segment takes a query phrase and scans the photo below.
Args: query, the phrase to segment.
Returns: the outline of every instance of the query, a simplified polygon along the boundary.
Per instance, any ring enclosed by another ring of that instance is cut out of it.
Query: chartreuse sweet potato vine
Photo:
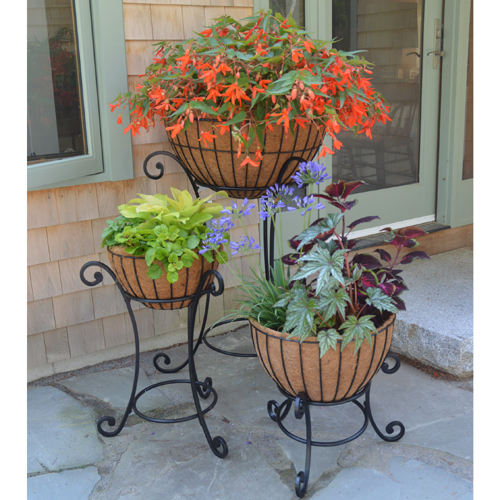
[[[119,245],[124,246],[127,253],[137,256],[144,256],[149,269],[147,274],[152,280],[162,277],[162,266],[169,282],[174,284],[178,279],[178,270],[191,267],[195,259],[200,259],[198,252],[202,249],[210,231],[206,223],[220,217],[223,206],[209,201],[213,195],[203,199],[194,199],[188,191],[181,191],[171,187],[173,199],[161,194],[151,195],[139,194],[140,198],[131,200],[128,204],[119,205],[120,216],[115,219],[107,221],[108,226],[102,233],[102,247]],[[215,258],[221,263],[227,262],[227,255],[220,247]],[[217,246],[230,240],[227,232],[220,237]],[[209,262],[213,262],[213,256],[210,251],[203,255]],[[227,196],[226,192],[218,192],[217,195]],[[161,265],[154,262],[159,261]]]
[[[230,131],[239,144],[238,157],[244,152],[246,156],[241,165],[249,164],[258,167],[264,150],[264,133],[277,124],[283,124],[286,133],[293,133],[308,122],[323,128],[333,140],[333,150],[343,147],[336,135],[343,129],[371,137],[371,130],[376,121],[384,123],[388,119],[388,108],[383,97],[372,88],[369,78],[371,64],[354,52],[345,52],[328,48],[332,41],[312,40],[304,30],[299,29],[291,17],[286,20],[278,14],[262,11],[239,23],[229,16],[218,18],[214,25],[201,32],[197,38],[180,43],[163,42],[157,43],[153,63],[146,70],[142,83],[136,86],[136,93],[120,94],[111,106],[112,111],[118,107],[129,107],[131,122],[125,130],[137,135],[142,127],[147,130],[159,119],[173,137],[192,126],[196,120],[207,118],[213,119],[212,130],[201,132],[200,140],[206,147],[218,136]],[[256,140],[258,148],[251,159],[249,148]],[[319,158],[334,152],[324,145]],[[120,114],[118,123],[123,122]]]

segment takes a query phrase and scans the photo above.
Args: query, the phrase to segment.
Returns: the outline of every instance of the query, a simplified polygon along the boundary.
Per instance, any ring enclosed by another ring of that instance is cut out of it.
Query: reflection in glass
[[[365,0],[333,0],[333,38],[341,39],[333,45],[335,49],[347,51],[366,50],[361,55],[375,64],[371,80],[375,89],[381,92],[388,102],[392,121],[374,126],[372,141],[365,136],[355,136],[351,133],[343,132],[338,137],[345,146],[333,156],[333,180],[347,180],[362,179],[367,183],[361,190],[367,191],[417,183],[419,178],[418,167],[420,104],[422,12],[423,0],[409,1]]]
[[[82,155],[86,153],[76,37],[76,30],[74,22],[73,4],[71,0],[28,0],[28,62],[27,66],[28,86],[28,141],[27,146],[28,162],[33,162],[58,159],[70,156]]]
[[[274,13],[280,13],[283,17],[287,18],[290,12],[293,18],[300,27],[305,27],[305,0],[270,0],[270,7]]]

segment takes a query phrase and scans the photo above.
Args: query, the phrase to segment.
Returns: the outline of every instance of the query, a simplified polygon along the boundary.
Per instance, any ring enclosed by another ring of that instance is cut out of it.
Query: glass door
[[[342,50],[364,50],[363,56],[374,64],[372,82],[374,88],[383,94],[390,106],[391,121],[373,129],[373,139],[344,132],[338,136],[344,147],[328,159],[332,180],[363,180],[366,184],[357,191],[359,203],[347,216],[348,221],[367,215],[377,215],[381,218],[372,222],[372,230],[366,230],[358,235],[376,232],[376,227],[401,226],[435,220],[439,93],[440,57],[428,52],[435,51],[435,42],[440,45],[442,0],[337,0],[332,3],[332,16],[331,31],[324,36],[340,40],[333,45]],[[319,215],[323,216],[331,210],[329,206]]]
[[[334,181],[364,180],[366,184],[355,193],[360,203],[347,214],[348,222],[367,215],[377,215],[381,218],[363,226],[356,237],[378,232],[378,228],[390,225],[395,228],[435,220],[439,97],[440,57],[431,53],[440,45],[442,0],[322,0],[306,1],[269,0],[268,5],[286,15],[291,11],[297,21],[301,20],[312,35],[322,39],[337,39],[333,46],[341,51],[364,50],[363,56],[374,65],[372,79],[373,87],[382,93],[390,106],[391,122],[374,128],[371,140],[363,136],[356,136],[351,132],[342,132],[338,137],[344,147],[333,155],[322,159]],[[289,239],[302,227],[301,217],[296,211],[285,214],[286,221],[284,238]],[[321,217],[337,209],[329,206],[317,214]],[[329,180],[317,188],[320,193],[333,180]]]

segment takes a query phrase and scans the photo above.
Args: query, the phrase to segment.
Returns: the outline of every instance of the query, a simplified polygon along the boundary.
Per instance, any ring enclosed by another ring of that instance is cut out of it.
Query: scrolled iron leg
[[[201,408],[199,397],[205,398],[209,396],[212,391],[210,389],[200,388],[197,382],[197,377],[194,358],[194,329],[196,313],[202,291],[207,280],[213,275],[219,282],[219,286],[223,283],[222,278],[217,271],[211,270],[206,272],[203,276],[194,299],[188,309],[188,360],[191,386],[193,398],[197,413],[199,422],[202,428],[208,443],[213,453],[219,458],[225,458],[228,453],[228,447],[226,442],[222,437],[218,436],[212,438],[203,414]],[[221,285],[217,291],[212,283],[210,290],[211,295],[221,293]],[[205,383],[212,387],[212,380],[207,376]]]
[[[393,434],[395,430],[395,426],[399,428],[399,432],[392,436],[383,434],[375,423],[371,408],[370,399],[371,381],[365,395],[365,407],[368,413],[369,420],[378,436],[385,441],[390,442],[394,442],[399,440],[405,435],[405,426],[399,421],[393,421],[386,425],[386,430],[387,434]],[[392,353],[388,353],[385,359],[390,358],[395,361],[395,365],[391,369],[385,360],[382,366],[382,371],[387,374],[392,374],[398,371],[401,363],[398,357]]]
[[[119,434],[123,428],[129,416],[132,412],[133,406],[135,400],[139,373],[140,361],[140,352],[138,331],[136,321],[131,306],[131,301],[125,295],[123,289],[116,279],[115,275],[111,269],[103,263],[96,261],[91,261],[83,265],[80,271],[81,281],[88,286],[95,286],[103,281],[103,276],[101,272],[94,273],[94,281],[87,280],[84,275],[85,271],[90,267],[95,266],[104,269],[111,277],[115,282],[119,289],[125,302],[132,323],[135,343],[135,368],[132,388],[128,404],[124,414],[118,426],[113,430],[105,430],[102,425],[105,423],[110,427],[115,427],[116,423],[115,417],[109,416],[105,416],[100,418],[97,423],[98,432],[105,437],[113,437]]]
[[[292,402],[289,398],[280,405],[274,400],[269,401],[267,405],[267,410],[270,417],[274,422],[283,421],[289,413],[291,406]]]
[[[310,471],[311,459],[312,437],[311,419],[309,405],[306,397],[304,393],[299,393],[295,400],[294,412],[295,418],[300,419],[305,415],[306,419],[306,458],[304,471],[300,471],[297,475],[295,485],[295,490],[296,494],[299,498],[303,498],[305,496],[307,489]]]

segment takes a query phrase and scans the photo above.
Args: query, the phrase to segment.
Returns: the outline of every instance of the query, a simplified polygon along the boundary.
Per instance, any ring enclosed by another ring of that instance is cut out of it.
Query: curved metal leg
[[[284,420],[288,414],[291,408],[292,401],[291,399],[287,399],[280,405],[274,400],[269,401],[267,405],[267,410],[270,417],[274,422],[276,422]]]
[[[295,485],[295,489],[296,495],[300,498],[305,496],[307,489],[310,471],[311,459],[312,435],[310,412],[308,401],[304,393],[299,393],[295,400],[294,414],[296,419],[302,419],[305,413],[306,419],[306,455],[304,471],[300,471],[297,475]]]
[[[208,443],[213,453],[220,458],[225,458],[228,453],[227,443],[222,437],[218,436],[212,438],[201,408],[199,397],[205,398],[210,395],[211,390],[199,386],[196,371],[194,357],[194,329],[196,313],[202,291],[207,280],[213,275],[219,281],[219,289],[216,290],[214,284],[210,284],[210,293],[213,295],[220,295],[223,291],[223,283],[222,278],[218,272],[214,270],[210,270],[205,273],[202,278],[195,297],[189,306],[188,311],[188,360],[191,386],[193,398],[197,413],[199,422],[202,428]],[[213,382],[208,376],[204,382],[211,387]]]
[[[389,434],[393,434],[396,426],[399,428],[399,432],[395,436],[390,436],[383,434],[375,423],[372,413],[370,399],[371,382],[369,383],[365,398],[365,406],[368,413],[369,420],[378,436],[382,439],[389,442],[393,442],[397,441],[403,437],[405,433],[405,426],[399,421],[393,421],[387,424],[385,431]],[[382,366],[382,371],[387,374],[392,374],[398,371],[401,363],[398,357],[389,352],[385,359],[390,358],[395,361],[395,365],[391,369],[385,360]]]
[[[91,261],[82,266],[80,273],[80,277],[83,283],[89,286],[95,286],[103,281],[103,274],[97,271],[94,275],[94,281],[90,281],[85,278],[84,273],[86,269],[92,266],[100,267],[106,271],[115,282],[119,289],[125,302],[132,324],[134,334],[135,346],[135,370],[131,393],[128,404],[123,417],[116,429],[112,430],[103,430],[103,424],[107,423],[109,427],[115,427],[116,423],[115,417],[109,416],[105,416],[100,418],[97,423],[98,432],[102,435],[108,437],[112,437],[118,435],[123,428],[129,416],[132,412],[136,394],[140,362],[140,352],[139,339],[137,325],[131,306],[131,301],[125,295],[123,289],[116,279],[115,275],[111,269],[103,263],[96,261]]]

